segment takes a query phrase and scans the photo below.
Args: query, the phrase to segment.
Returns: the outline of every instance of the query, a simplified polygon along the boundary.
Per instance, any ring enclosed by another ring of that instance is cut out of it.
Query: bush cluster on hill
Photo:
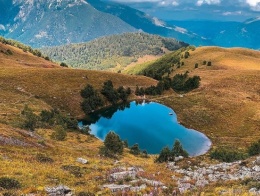
[[[140,89],[137,85],[135,92],[135,93],[138,96],[149,95],[160,95],[164,92],[162,91],[169,90],[171,87],[174,91],[179,92],[188,92],[199,87],[200,83],[201,80],[199,76],[195,76],[191,77],[188,76],[188,72],[184,73],[186,74],[176,74],[172,79],[168,77],[164,77],[164,78],[160,80],[156,86],[152,86],[145,88],[141,87]]]
[[[72,130],[76,130],[78,129],[77,120],[73,119],[72,119],[62,114],[57,110],[49,110],[51,111],[45,110],[41,111],[40,115],[36,115],[32,110],[31,108],[30,108],[26,105],[21,113],[23,116],[23,121],[22,128],[24,128],[28,130],[33,131],[37,128],[53,128],[54,130],[54,134],[53,132],[52,138],[58,140],[64,140],[66,137],[66,130],[68,129]]]
[[[194,50],[194,47],[192,46],[188,46],[190,47],[184,47],[177,50],[171,53],[166,55],[152,63],[144,69],[139,72],[138,74],[153,78],[153,79],[160,80],[167,74],[169,75],[172,71],[174,67],[179,68],[179,67],[184,65],[183,61],[182,63],[181,60],[183,58],[188,58],[189,56],[189,50]]]
[[[45,60],[49,60],[51,59],[47,56],[44,56],[39,50],[31,48],[32,47],[23,44],[15,40],[7,39],[4,38],[0,36],[0,42],[4,44],[10,45],[21,49],[25,52],[29,52],[36,56],[44,58]]]
[[[233,149],[223,148],[219,148],[214,150],[210,153],[210,158],[226,162],[231,162],[239,160],[242,160],[248,157],[247,156],[245,153],[237,151]]]
[[[135,61],[140,57],[147,55],[159,55],[164,53],[163,48],[166,48],[171,51],[187,46],[188,44],[183,43],[173,39],[160,37],[160,36],[143,33],[126,33],[119,35],[114,35],[101,38],[85,43],[79,44],[75,44],[63,46],[47,48],[40,49],[43,53],[49,56],[53,59],[60,62],[64,62],[77,68],[94,69],[106,69],[115,67],[118,62],[121,66],[125,66]]]
[[[126,88],[126,89],[122,86],[121,86],[117,89],[115,89],[111,80],[107,80],[109,81],[105,81],[101,90],[100,93],[96,90],[95,91],[94,87],[89,84],[82,90],[81,91],[81,96],[84,100],[81,104],[82,110],[83,110],[85,114],[89,114],[95,110],[100,108],[105,105],[105,100],[113,105],[117,103],[121,100],[122,102],[126,102],[128,98],[131,93],[131,89],[130,88]],[[103,97],[101,95],[102,93]]]
[[[249,155],[250,156],[260,155],[260,139],[257,141],[252,143],[246,150],[246,152],[240,151],[233,149],[227,148],[221,147],[223,148],[218,148],[214,150],[210,153],[210,157],[213,159],[214,159],[226,162],[232,162],[234,161],[246,159]]]
[[[174,158],[177,157],[181,156],[186,157],[188,157],[188,155],[187,151],[184,150],[179,140],[176,140],[173,146],[172,150],[167,146],[162,149],[159,155],[155,161],[155,162],[159,162],[160,163],[170,161],[174,161]]]

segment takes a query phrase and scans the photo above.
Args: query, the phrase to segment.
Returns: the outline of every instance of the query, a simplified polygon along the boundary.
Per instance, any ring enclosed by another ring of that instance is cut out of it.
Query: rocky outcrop
[[[69,187],[62,185],[60,185],[56,187],[46,187],[45,190],[47,192],[48,196],[71,196],[73,195],[72,191]]]
[[[174,172],[183,175],[180,177],[172,176],[173,180],[177,181],[178,187],[180,193],[184,193],[185,191],[190,190],[201,187],[204,187],[208,184],[216,182],[220,180],[225,181],[232,181],[248,179],[252,179],[258,181],[260,180],[260,166],[258,165],[260,158],[259,156],[255,161],[251,162],[250,166],[244,166],[241,161],[230,163],[223,163],[212,165],[204,165],[200,167],[196,166],[187,168],[188,169],[182,169],[173,162],[167,164],[167,168],[173,170]],[[260,189],[259,192],[260,194]]]

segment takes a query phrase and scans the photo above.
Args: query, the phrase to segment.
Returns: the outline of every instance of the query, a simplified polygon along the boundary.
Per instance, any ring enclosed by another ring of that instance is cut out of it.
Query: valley
[[[193,195],[260,195],[260,88],[259,1],[155,1],[71,0],[0,0],[0,195],[7,196],[129,196],[133,195],[148,196]],[[166,22],[155,15],[168,18]]]
[[[154,162],[156,156],[151,155],[147,158],[132,155],[127,148],[118,162],[99,155],[99,149],[102,145],[102,142],[90,135],[68,131],[66,141],[56,141],[50,138],[53,132],[53,128],[39,128],[33,133],[20,128],[23,122],[21,112],[26,104],[38,115],[43,109],[49,110],[55,108],[73,118],[82,118],[84,114],[80,107],[81,100],[80,91],[88,82],[97,89],[101,89],[103,82],[111,79],[116,87],[121,85],[129,87],[134,91],[137,85],[141,87],[147,87],[158,84],[156,80],[147,77],[114,73],[103,71],[94,71],[66,68],[9,45],[0,44],[1,70],[0,74],[1,92],[0,106],[1,110],[0,121],[1,132],[0,136],[1,148],[1,176],[9,176],[18,180],[22,188],[10,191],[19,195],[31,193],[44,194],[47,187],[63,184],[73,189],[78,195],[81,191],[106,195],[111,195],[100,186],[111,183],[106,176],[107,172],[121,171],[121,167],[136,167],[144,170],[141,175],[137,170],[139,180],[146,181],[145,188],[135,188],[143,194],[153,190],[151,183],[161,183],[175,191],[183,190],[187,183],[191,183],[192,187],[184,190],[196,193],[197,189],[193,187],[192,180],[185,177],[186,181],[182,179],[177,169],[170,171],[165,163],[159,164]],[[188,71],[190,75],[198,75],[202,78],[200,87],[188,93],[181,95],[171,90],[165,92],[160,96],[148,96],[148,98],[171,107],[178,114],[178,120],[187,127],[198,130],[207,135],[212,140],[212,149],[224,146],[228,148],[235,146],[242,151],[253,142],[260,138],[259,93],[259,76],[260,72],[259,63],[259,51],[238,48],[232,49],[226,49],[215,47],[200,47],[189,50],[189,57],[181,59],[184,65],[174,69],[170,76]],[[225,179],[223,183],[201,185],[203,192],[217,192],[221,190],[229,191],[234,189],[244,193],[248,192],[250,186],[240,184],[244,177],[236,180]],[[192,166],[217,163],[207,155],[192,157],[176,163],[179,168],[186,168],[187,161],[191,162]],[[80,156],[89,162],[86,166],[76,161]],[[257,169],[252,162],[255,158],[251,158],[248,162],[251,170]],[[53,162],[41,162],[41,156],[51,158]],[[212,66],[203,65],[203,61],[212,61]],[[8,49],[13,54],[5,54]],[[164,194],[162,187],[159,194]],[[133,93],[131,99],[137,98]],[[193,67],[198,62],[198,68]],[[175,180],[172,176],[178,176]],[[121,182],[116,180],[115,184]],[[37,166],[38,170],[33,169]]]

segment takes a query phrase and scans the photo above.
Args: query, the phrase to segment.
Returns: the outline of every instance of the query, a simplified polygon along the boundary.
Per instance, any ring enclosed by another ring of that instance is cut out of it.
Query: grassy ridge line
[[[190,57],[183,60],[185,64],[171,74],[172,77],[177,73],[182,73],[189,71],[190,75],[197,75],[201,77],[201,87],[187,94],[183,98],[176,96],[172,96],[159,99],[162,102],[174,109],[178,116],[179,121],[187,127],[203,132],[212,139],[214,146],[226,145],[237,148],[246,146],[250,143],[260,138],[260,78],[260,52],[248,49],[234,48],[229,49],[214,47],[200,47],[190,53]],[[202,64],[204,60],[213,62],[211,67]],[[199,65],[196,70],[194,66],[197,62]]]
[[[80,107],[81,99],[79,91],[88,83],[92,85],[97,89],[101,89],[103,83],[107,80],[112,80],[115,87],[121,86],[121,85],[135,89],[136,85],[143,86],[148,86],[156,84],[156,81],[146,77],[140,77],[108,72],[80,70],[61,68],[57,65],[53,63],[27,53],[25,53],[21,50],[11,46],[5,45],[0,45],[0,50],[5,50],[9,49],[14,53],[11,55],[0,53],[0,82],[1,86],[0,97],[0,111],[4,111],[0,118],[0,122],[9,121],[15,122],[19,117],[21,111],[25,104],[29,104],[38,111],[43,109],[52,107],[61,109],[65,112],[70,114],[75,117],[82,116],[83,114]]]

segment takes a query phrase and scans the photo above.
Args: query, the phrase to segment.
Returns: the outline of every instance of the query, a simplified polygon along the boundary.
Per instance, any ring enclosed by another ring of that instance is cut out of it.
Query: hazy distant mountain
[[[104,13],[97,10],[84,0],[46,0],[48,1],[40,0],[14,0],[12,4],[1,1],[1,9],[6,10],[15,10],[7,17],[11,19],[3,21],[2,19],[2,24],[0,28],[5,29],[5,37],[16,39],[32,46],[37,47],[59,45],[69,43],[74,43],[86,41],[102,36],[136,31],[137,30],[120,19],[110,14]],[[5,18],[6,11],[1,13],[1,18]],[[16,9],[18,5],[20,9]]]
[[[1,8],[0,17],[0,33],[6,37],[16,39],[32,46],[37,47],[61,45],[69,43],[76,43],[89,41],[98,37],[126,32],[140,31],[169,37],[173,37],[180,40],[197,45],[204,44],[202,45],[208,44],[201,37],[180,27],[174,26],[170,26],[164,22],[156,18],[149,16],[143,12],[137,10],[117,3],[108,2],[104,2],[97,0],[46,0],[48,1],[40,0],[9,0],[8,2],[1,0],[0,3]]]
[[[118,17],[135,28],[143,31],[147,33],[155,34],[163,36],[175,38],[186,42],[195,45],[206,45],[210,43],[198,35],[194,34],[194,33],[180,27],[174,25],[170,25],[163,21],[155,17],[149,15],[143,12],[125,5],[119,3],[113,2],[105,2],[98,0],[87,0],[90,4],[98,10],[107,13],[111,14]]]
[[[226,47],[243,47],[255,49],[260,49],[260,41],[259,37],[260,27],[260,17],[252,18],[242,23],[240,22],[228,22],[206,21],[170,21],[169,23],[173,25],[178,25],[191,31],[203,37],[214,45]]]

